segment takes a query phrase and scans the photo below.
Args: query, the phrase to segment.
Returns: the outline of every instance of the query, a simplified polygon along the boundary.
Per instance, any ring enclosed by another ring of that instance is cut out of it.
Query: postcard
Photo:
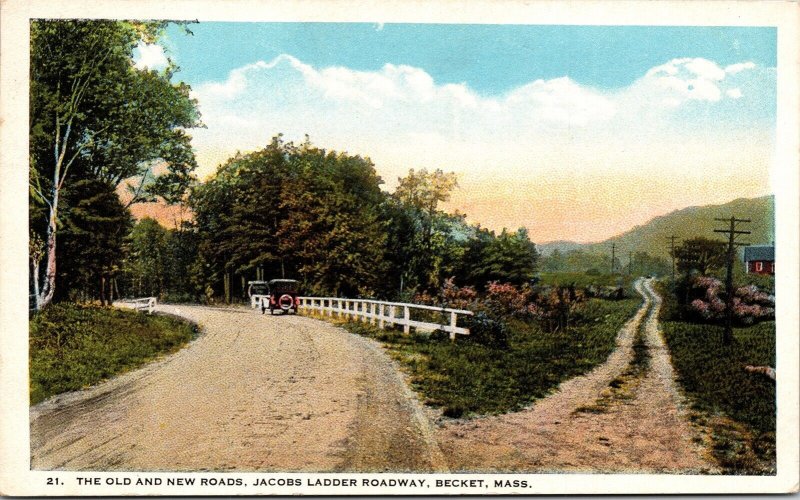
[[[302,1],[69,2],[8,0],[2,3],[2,85],[0,355],[0,493],[17,496],[206,495],[480,495],[798,492],[798,331],[799,237],[798,4],[793,2],[477,2],[434,0],[383,3]]]

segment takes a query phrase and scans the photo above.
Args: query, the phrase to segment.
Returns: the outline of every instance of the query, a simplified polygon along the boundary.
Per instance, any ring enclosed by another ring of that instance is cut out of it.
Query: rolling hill
[[[542,254],[549,255],[555,248],[562,252],[578,249],[590,252],[605,253],[610,252],[611,243],[615,243],[618,254],[621,257],[629,252],[645,251],[651,255],[665,258],[669,257],[669,245],[668,236],[674,235],[679,238],[678,243],[684,239],[701,236],[721,239],[723,235],[712,232],[716,228],[723,228],[725,224],[714,220],[716,218],[726,218],[734,215],[738,218],[748,218],[753,221],[748,224],[742,224],[741,229],[751,230],[752,234],[740,239],[753,244],[768,244],[774,240],[774,197],[771,195],[757,198],[742,198],[720,205],[695,206],[677,210],[665,215],[656,217],[643,225],[637,226],[624,233],[601,242],[583,244],[564,241],[559,241],[537,245]]]

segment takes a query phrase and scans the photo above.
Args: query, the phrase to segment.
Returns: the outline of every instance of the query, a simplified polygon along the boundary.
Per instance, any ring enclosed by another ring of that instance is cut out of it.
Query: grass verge
[[[517,410],[544,396],[565,379],[584,373],[605,360],[613,350],[618,331],[633,314],[642,301],[635,299],[613,301],[591,299],[575,318],[575,326],[563,332],[549,333],[534,323],[515,320],[508,322],[511,331],[508,348],[492,348],[477,343],[462,335],[453,343],[443,335],[430,335],[422,333],[403,334],[395,330],[380,330],[364,323],[347,322],[339,323],[351,332],[379,340],[387,347],[390,354],[410,376],[412,386],[426,404],[441,408],[444,416],[455,418],[480,414],[495,414]]]
[[[544,273],[539,273],[540,284],[545,285],[557,285],[564,286],[572,284],[580,288],[586,287],[591,285],[600,286],[620,286],[629,289],[635,277],[629,275],[615,274],[591,274],[575,272],[556,272]]]
[[[680,383],[692,406],[691,420],[708,432],[708,446],[725,474],[753,474],[764,475],[775,474],[776,387],[774,381],[759,373],[749,373],[743,369],[747,365],[775,367],[776,353],[776,333],[774,321],[760,323],[747,328],[734,328],[734,341],[729,347],[722,344],[723,328],[719,326],[696,324],[680,321],[679,307],[674,295],[664,283],[659,283],[658,292],[664,299],[661,315],[662,328]]]
[[[775,474],[775,447],[776,401],[775,382],[764,375],[745,371],[745,365],[775,366],[775,322],[764,322],[744,329],[734,329],[734,342],[728,346],[722,345],[722,327],[669,321],[662,323],[664,335],[672,356],[672,362],[678,374],[678,380],[690,400],[695,413],[692,420],[710,430],[712,454],[726,473],[739,474]]]
[[[51,304],[29,321],[30,396],[31,404],[35,404],[55,394],[84,388],[114,375],[139,366],[159,355],[175,351],[197,335],[195,326],[180,320],[162,316],[153,316],[131,311],[68,303]]]

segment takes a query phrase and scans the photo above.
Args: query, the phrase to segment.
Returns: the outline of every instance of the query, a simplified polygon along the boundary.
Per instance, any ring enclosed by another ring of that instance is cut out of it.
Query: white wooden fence
[[[300,297],[300,308],[318,312],[323,315],[332,316],[357,318],[378,326],[382,329],[387,326],[402,325],[406,334],[410,333],[410,327],[430,331],[440,329],[449,333],[451,339],[455,339],[456,334],[469,335],[469,329],[457,326],[458,315],[467,316],[474,314],[470,311],[415,304],[388,302],[365,299],[353,299],[326,297]],[[443,319],[440,323],[424,321],[412,320],[411,313],[412,309],[433,311],[441,314]]]
[[[157,297],[147,297],[146,298],[130,299],[122,299],[115,301],[115,304],[126,305],[138,311],[142,311],[147,310],[149,314],[153,313],[157,304]]]

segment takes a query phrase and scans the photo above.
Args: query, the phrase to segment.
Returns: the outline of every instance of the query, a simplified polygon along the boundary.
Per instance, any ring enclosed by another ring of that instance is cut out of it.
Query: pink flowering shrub
[[[724,287],[721,281],[715,278],[702,276],[694,278],[690,284],[690,292],[693,298],[687,308],[690,315],[701,321],[720,321],[724,319],[726,308]],[[748,285],[737,288],[734,293],[733,304],[733,312],[735,320],[741,325],[752,325],[757,321],[774,319],[774,297],[760,290],[754,285]]]
[[[524,316],[529,313],[528,306],[530,299],[530,289],[525,287],[521,290],[511,284],[505,283],[499,283],[495,281],[489,283],[486,289],[486,305],[490,312],[500,316]]]
[[[454,284],[454,279],[450,278],[445,281],[442,291],[443,302],[447,307],[459,309],[472,309],[477,305],[478,299],[478,293],[472,286],[459,287]]]

